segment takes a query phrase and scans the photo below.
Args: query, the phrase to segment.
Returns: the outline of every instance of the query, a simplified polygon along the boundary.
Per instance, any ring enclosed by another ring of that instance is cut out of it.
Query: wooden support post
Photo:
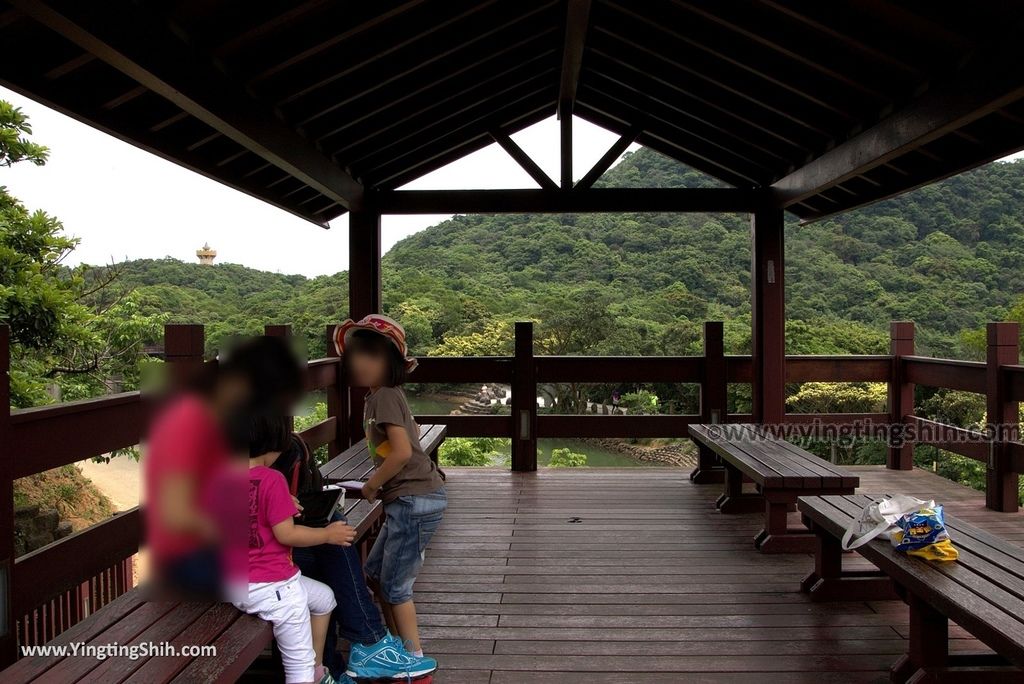
[[[369,314],[381,312],[381,214],[376,211],[358,209],[349,213],[349,316],[355,320],[359,320]]]
[[[726,423],[727,405],[727,381],[724,351],[724,330],[722,322],[704,322],[704,359],[700,399],[700,409],[701,421],[705,423]],[[710,449],[698,443],[698,466],[690,473],[690,480],[696,484],[723,483],[725,476],[725,471],[720,459]]]
[[[358,209],[351,212],[349,218],[349,314],[352,319],[358,320],[372,313],[380,313],[382,297],[381,290],[381,214],[377,211]],[[365,392],[359,389],[349,391],[349,422],[348,431],[350,439],[361,439],[363,434],[362,417]]]
[[[328,444],[328,460],[336,456],[352,444],[351,436],[349,411],[350,397],[346,371],[343,361],[336,366],[337,371],[335,384],[325,389],[327,409],[327,416],[335,418],[335,436]],[[334,335],[335,325],[328,325],[325,332],[326,342],[326,353],[328,357],[339,357],[334,342]]]
[[[1018,401],[1011,401],[1007,378],[1001,370],[1001,366],[1017,364],[1019,360],[1019,324],[1015,322],[994,322],[987,325],[987,382],[986,402],[988,423],[993,432],[988,465],[986,471],[986,504],[988,508],[1004,512],[1015,512],[1019,509],[1018,494],[1019,473],[1014,471],[1009,461],[1008,442],[1017,440],[1019,433]]]
[[[784,294],[784,217],[782,209],[760,209],[752,215],[752,301],[753,415],[755,422],[767,424],[782,424],[785,412],[785,317]]]
[[[533,322],[516,322],[515,327],[515,345],[511,405],[512,409],[513,427],[511,450],[511,467],[514,472],[531,472],[537,470],[537,399],[535,366],[533,352]]]
[[[893,356],[888,393],[889,420],[895,432],[890,439],[887,458],[887,469],[909,470],[913,469],[914,444],[903,439],[902,431],[905,416],[912,415],[914,411],[914,384],[906,382],[903,357],[913,355],[915,351],[915,328],[913,322],[895,321],[890,323],[890,352]]]
[[[292,336],[292,331],[291,326],[287,324],[281,325],[264,325],[264,335],[268,337],[281,337],[287,339]],[[289,416],[289,429],[294,431],[294,416]]]
[[[567,111],[563,111],[560,121],[561,161],[561,171],[560,178],[562,190],[570,190],[573,186],[573,169],[572,160],[573,150],[572,127],[572,118],[571,107]]]
[[[10,332],[8,326],[0,325],[0,512],[0,562],[0,669],[12,664],[17,658],[17,640],[15,632],[15,617],[12,610],[13,589],[14,539],[13,462],[15,455],[11,447],[10,396]]]
[[[164,347],[165,361],[168,365],[168,372],[171,388],[180,389],[186,386],[202,372],[205,352],[205,335],[204,326],[200,324],[169,324],[164,326]]]

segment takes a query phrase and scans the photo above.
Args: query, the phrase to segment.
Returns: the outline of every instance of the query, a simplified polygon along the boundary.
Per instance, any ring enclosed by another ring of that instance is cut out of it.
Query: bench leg
[[[844,571],[842,565],[844,553],[839,539],[806,520],[804,521],[815,535],[815,569],[801,582],[801,591],[808,593],[813,601],[842,601],[846,600],[861,601],[886,600],[898,598],[888,577],[880,571]]]
[[[763,553],[813,553],[816,548],[816,540],[807,529],[791,530],[788,526],[788,513],[796,498],[796,494],[768,492],[765,496],[764,512],[765,516],[764,528],[754,539],[754,546]]]
[[[723,483],[725,480],[725,469],[722,465],[718,456],[704,445],[698,444],[698,460],[696,468],[691,472],[689,478],[695,484],[712,484]]]
[[[909,652],[898,660],[892,667],[890,673],[890,681],[896,684],[905,684],[913,679],[922,681],[917,675],[918,670],[942,669],[948,666],[949,656],[948,649],[949,623],[948,618],[916,595],[908,593],[910,638],[909,639]]]
[[[907,680],[909,684],[958,684],[969,681],[973,684],[1018,684],[1024,680],[1024,670],[1014,666],[1005,659],[995,654],[987,654],[956,654],[948,656],[948,667],[936,667],[919,669]]]
[[[723,513],[750,513],[762,510],[764,505],[764,498],[757,494],[743,493],[743,474],[730,464],[725,463],[725,476],[723,493],[716,502],[716,507]]]

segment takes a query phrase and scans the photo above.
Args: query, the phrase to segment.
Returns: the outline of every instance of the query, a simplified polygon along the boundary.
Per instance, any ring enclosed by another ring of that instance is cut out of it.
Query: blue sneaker
[[[399,640],[389,634],[371,647],[353,643],[350,650],[346,675],[354,679],[386,679],[407,680],[434,672],[437,668],[437,663],[433,659],[415,657],[408,653]]]

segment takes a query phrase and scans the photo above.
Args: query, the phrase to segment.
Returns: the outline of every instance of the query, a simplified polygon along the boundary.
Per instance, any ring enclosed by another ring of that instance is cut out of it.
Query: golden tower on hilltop
[[[208,243],[204,243],[203,247],[195,252],[199,259],[199,263],[203,265],[213,265],[214,260],[218,253],[210,247]]]

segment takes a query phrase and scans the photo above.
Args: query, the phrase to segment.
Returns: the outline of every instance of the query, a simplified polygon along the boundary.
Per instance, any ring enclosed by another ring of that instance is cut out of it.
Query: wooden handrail
[[[985,363],[917,356],[904,356],[902,360],[908,381],[914,384],[985,394],[986,390],[986,367]]]
[[[1024,365],[1012,365],[1004,367],[1004,371],[1008,374],[1008,388],[1011,399],[1020,402],[1024,402]]]
[[[136,391],[112,396],[15,411],[11,417],[11,453],[17,455],[13,459],[14,478],[24,477],[139,443],[146,423],[146,412],[141,395]]]
[[[786,381],[791,383],[802,382],[837,382],[836,378],[840,378],[839,382],[888,382],[891,375],[892,356],[888,355],[805,355],[805,356],[786,356]]]
[[[987,462],[989,454],[989,444],[984,435],[978,432],[914,416],[905,416],[904,421],[915,430],[915,443],[929,445],[967,457],[980,462]]]

